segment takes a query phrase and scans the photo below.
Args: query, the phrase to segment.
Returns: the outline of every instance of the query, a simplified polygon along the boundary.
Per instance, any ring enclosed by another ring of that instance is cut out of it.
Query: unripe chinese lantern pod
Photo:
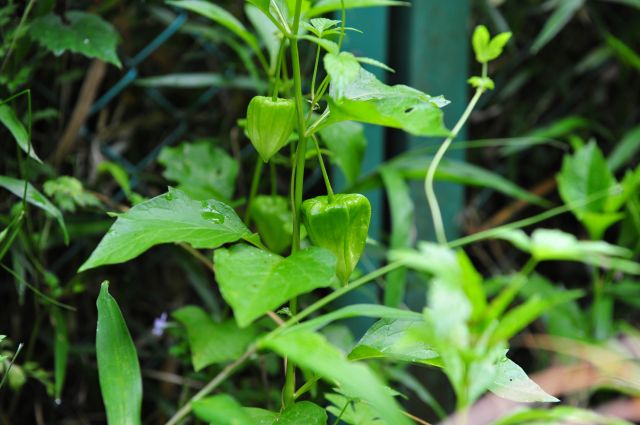
[[[270,97],[260,96],[256,96],[250,101],[247,112],[247,133],[250,140],[264,162],[268,162],[271,157],[287,144],[294,128],[296,113],[295,105],[293,100],[277,98],[275,100]]]

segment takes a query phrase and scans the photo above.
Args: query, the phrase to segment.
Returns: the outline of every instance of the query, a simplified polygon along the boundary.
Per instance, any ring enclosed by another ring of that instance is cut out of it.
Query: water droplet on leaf
[[[224,223],[224,215],[221,213],[211,205],[204,200],[201,204],[202,207],[201,216],[204,219],[215,223],[220,224]]]

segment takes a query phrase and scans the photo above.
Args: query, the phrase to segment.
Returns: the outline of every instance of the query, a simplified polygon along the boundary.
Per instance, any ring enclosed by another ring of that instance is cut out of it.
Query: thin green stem
[[[264,162],[260,156],[257,156],[256,163],[251,184],[249,197],[246,208],[244,216],[244,223],[248,224],[250,220],[250,213],[252,204],[257,193]]]
[[[274,85],[272,95],[272,100],[275,102],[278,96],[280,77],[282,67],[282,63],[284,59],[284,53],[286,46],[286,42],[287,38],[283,37],[280,46],[277,58],[276,69],[274,73]]]
[[[318,44],[316,51],[315,61],[314,66],[311,82],[311,93],[310,91],[312,102],[315,100],[315,84],[317,76],[317,72],[319,67],[320,52],[321,52],[320,46]],[[313,107],[311,107],[309,112],[313,111]]]
[[[541,213],[537,215],[513,222],[494,228],[483,231],[464,237],[452,241],[446,244],[450,248],[456,248],[483,240],[497,237],[505,230],[511,230],[526,227],[535,224],[564,213],[569,212],[578,207],[584,206],[615,193],[617,187],[613,187],[596,193],[587,197],[582,201],[560,206]]]
[[[321,151],[317,139],[314,134],[312,137],[316,150],[316,152],[321,170],[328,195],[329,203],[333,203],[334,199],[334,193],[330,181],[328,174],[326,170]]]
[[[192,402],[196,401],[203,398],[214,390],[246,360],[257,351],[257,347],[253,345],[247,349],[243,355],[233,362],[228,365],[205,386],[197,393],[179,410],[167,421],[165,425],[174,425],[178,423],[192,411]]]
[[[304,172],[306,149],[306,142],[305,138],[306,126],[306,121],[304,115],[304,104],[302,88],[302,80],[297,36],[300,22],[302,0],[296,0],[293,23],[291,32],[293,36],[290,41],[291,58],[294,84],[294,91],[296,108],[298,133],[298,140],[296,152],[293,187],[294,191],[293,196],[293,225],[292,248],[293,253],[300,250],[300,212],[303,195]],[[294,403],[295,381],[295,364],[288,360],[285,375],[285,384],[283,390],[283,404],[285,407]],[[290,301],[289,309],[294,316],[297,312],[297,300],[294,296]]]
[[[475,93],[464,112],[454,127],[450,134],[437,151],[431,162],[426,175],[424,185],[424,189],[431,213],[437,242],[443,245],[447,243],[445,231],[441,213],[433,184],[437,168],[447,150],[453,141],[457,136],[473,111],[485,89],[481,87],[477,89]],[[487,64],[484,63],[482,69],[482,76],[487,77]]]
[[[22,29],[26,22],[28,16],[36,0],[30,0],[26,7],[12,38],[11,43],[0,68],[0,75],[3,71],[8,62],[14,49],[16,43],[22,34]]]

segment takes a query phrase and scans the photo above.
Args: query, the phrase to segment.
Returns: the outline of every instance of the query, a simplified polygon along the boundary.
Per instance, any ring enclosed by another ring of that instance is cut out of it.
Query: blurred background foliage
[[[106,278],[118,283],[113,287],[136,342],[146,382],[144,407],[147,423],[159,423],[171,414],[174,405],[215,371],[191,372],[184,332],[170,324],[163,338],[151,334],[155,318],[190,303],[202,304],[221,318],[227,309],[212,286],[208,272],[187,250],[173,246],[159,246],[132,263],[79,275],[75,272],[111,223],[104,211],[117,211],[181,183],[168,165],[176,155],[194,159],[192,173],[201,172],[196,160],[215,155],[216,181],[236,183],[234,192],[221,195],[241,201],[247,194],[253,163],[252,153],[239,125],[251,94],[263,89],[252,53],[225,29],[193,16],[187,18],[159,1],[41,1],[29,3],[11,0],[0,8],[0,98],[5,99],[27,88],[31,90],[33,148],[45,163],[21,162],[7,131],[2,129],[0,175],[26,178],[63,211],[71,242],[67,247],[53,217],[30,210],[24,227],[1,245],[0,331],[10,337],[0,342],[0,354],[12,357],[21,341],[25,344],[10,378],[10,388],[0,391],[0,424],[38,423],[85,424],[103,422],[94,351],[97,283]],[[468,138],[487,146],[467,150],[467,161],[497,172],[536,194],[559,204],[555,178],[565,154],[594,140],[607,156],[618,146],[619,168],[638,166],[640,146],[640,2],[633,0],[473,0],[468,32],[482,22],[495,32],[512,31],[515,36],[505,55],[491,67],[497,89],[485,97],[468,125]],[[56,56],[39,43],[35,23],[51,11],[66,20],[75,9],[99,15],[119,33],[118,56],[122,67],[68,52]],[[469,233],[539,212],[539,208],[481,188],[468,188],[462,217],[463,232]],[[274,375],[279,360],[272,354],[259,359],[261,367],[223,385],[227,393],[243,392],[246,403],[265,401],[275,407],[281,395],[267,382],[280,379]],[[502,242],[488,242],[473,247],[472,257],[485,273],[514,270],[521,257]],[[412,391],[417,413],[430,404],[426,417],[443,412],[420,382],[405,371],[397,370],[394,378]],[[577,266],[543,266],[542,274],[573,289],[584,286],[585,270]],[[640,252],[637,224],[622,222],[606,232],[606,239]],[[547,367],[550,357],[544,352],[530,350],[532,342],[523,337],[516,355],[526,370]],[[620,296],[632,305],[615,309],[615,320],[638,325],[637,305],[640,293],[632,284]],[[18,199],[4,190],[0,196],[0,227],[10,229]],[[161,148],[204,139],[211,141],[227,155]],[[64,391],[55,372],[54,351],[65,345],[69,352]],[[582,237],[588,236],[573,217],[565,213],[544,226],[563,228]],[[215,2],[239,18],[244,16],[242,0],[221,0]],[[11,101],[12,108],[25,123],[28,115],[26,95]],[[446,390],[434,395],[449,411],[451,400]],[[304,51],[306,67],[312,67],[313,50]],[[285,192],[289,181],[284,178],[275,184]],[[595,399],[608,400],[612,395],[601,391]],[[350,338],[337,328],[335,340]],[[490,143],[512,137],[517,143]],[[50,297],[63,305],[51,308]],[[387,243],[390,220],[382,240]],[[179,21],[174,34],[165,33]],[[549,287],[542,276],[539,288]],[[576,404],[589,405],[588,396]]]

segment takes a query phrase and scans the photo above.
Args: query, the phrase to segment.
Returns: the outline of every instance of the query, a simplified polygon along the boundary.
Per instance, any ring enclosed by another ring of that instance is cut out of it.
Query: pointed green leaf
[[[540,386],[530,379],[521,367],[505,356],[503,359],[499,360],[496,369],[496,374],[493,383],[489,386],[489,390],[500,397],[510,400],[520,402],[558,402],[559,400],[545,392]]]
[[[20,149],[29,154],[29,156],[38,162],[42,162],[35,152],[32,145],[30,146],[29,136],[27,131],[21,121],[16,116],[11,107],[5,104],[0,104],[0,122],[9,130]]]
[[[330,113],[328,120],[321,126],[324,127],[331,123],[343,121],[357,121],[401,129],[411,134],[421,136],[442,136],[450,134],[443,124],[443,114],[440,108],[450,103],[441,97],[432,97],[420,91],[404,85],[388,86],[378,80],[372,73],[360,68],[359,74],[347,85],[346,81],[338,75],[338,85],[332,80],[330,91],[329,107]],[[327,72],[334,77],[332,68],[327,68]]]
[[[327,342],[325,338],[318,334],[306,331],[286,333],[262,340],[260,344],[263,348],[272,350],[300,366],[318,374],[331,383],[337,382],[348,395],[360,398],[368,402],[383,420],[390,424],[399,425],[409,425],[410,421],[403,415],[397,403],[388,393],[385,386],[365,365],[351,362],[336,348]]]
[[[233,320],[228,320],[218,324],[201,308],[194,306],[187,306],[175,311],[172,315],[186,328],[193,366],[196,372],[211,364],[234,360],[241,356],[247,347],[253,340],[256,335],[256,330],[252,328],[239,329]]]
[[[214,146],[212,140],[202,140],[191,143],[183,143],[175,147],[164,147],[157,160],[167,169],[162,173],[165,178],[178,182],[177,188],[181,190],[191,197],[198,200],[217,199],[221,201],[226,201],[232,198],[236,184],[236,179],[239,167],[237,162],[223,150]]]
[[[30,36],[56,55],[60,55],[67,50],[92,58],[96,58],[112,64],[120,68],[121,64],[118,58],[116,49],[119,38],[118,34],[111,24],[96,15],[79,11],[66,11],[65,15],[66,23],[58,15],[52,14],[42,16],[33,20],[30,25]]]
[[[523,411],[518,411],[500,419],[493,423],[493,425],[563,425],[568,423],[586,425],[632,425],[631,423],[618,418],[601,415],[590,410],[567,406],[562,406],[552,409],[527,409]]]
[[[216,276],[223,298],[232,308],[238,325],[243,328],[267,312],[278,307],[292,298],[317,288],[330,286],[335,283],[336,259],[329,251],[321,248],[313,247],[297,252],[286,258],[245,244],[239,244],[227,249],[215,250],[214,261]]]
[[[69,242],[67,230],[62,214],[59,209],[29,183],[26,183],[26,201],[31,204],[41,209],[56,219],[62,231],[65,243]],[[25,185],[25,181],[5,176],[0,176],[0,187],[3,187],[15,195],[21,198],[23,197]]]
[[[365,334],[356,345],[349,355],[349,359],[356,360],[370,358],[385,358],[403,361],[432,363],[430,361],[439,357],[439,354],[424,342],[414,338],[410,339],[405,338],[412,329],[424,326],[424,319],[382,319],[369,328]]]
[[[256,425],[250,415],[234,398],[227,394],[221,394],[198,400],[191,403],[195,415],[200,419],[216,425]]]
[[[345,9],[360,8],[382,6],[407,6],[411,3],[407,1],[381,0],[344,0],[344,5]],[[308,17],[323,15],[329,12],[338,11],[342,9],[342,0],[319,0],[309,9],[305,15]]]
[[[142,382],[137,353],[124,319],[116,301],[108,292],[109,282],[103,282],[97,302],[98,316],[96,335],[96,351],[100,385],[102,396],[106,409],[107,421],[109,425],[141,425]]]
[[[225,9],[215,4],[206,1],[196,0],[176,0],[167,2],[168,4],[197,13],[225,27],[235,34],[255,50],[260,50],[255,36],[249,32],[241,22]]]
[[[80,267],[79,272],[103,265],[124,262],[136,257],[156,244],[185,242],[196,248],[216,248],[224,244],[251,237],[251,233],[242,222],[233,209],[224,203],[215,200],[203,201],[194,200],[180,190],[170,188],[169,192],[136,205],[125,213],[118,215],[116,221],[86,262]]]
[[[546,22],[542,30],[538,35],[531,48],[532,52],[536,53],[540,50],[560,32],[583,5],[586,0],[563,0],[555,2],[557,6],[551,16]]]

